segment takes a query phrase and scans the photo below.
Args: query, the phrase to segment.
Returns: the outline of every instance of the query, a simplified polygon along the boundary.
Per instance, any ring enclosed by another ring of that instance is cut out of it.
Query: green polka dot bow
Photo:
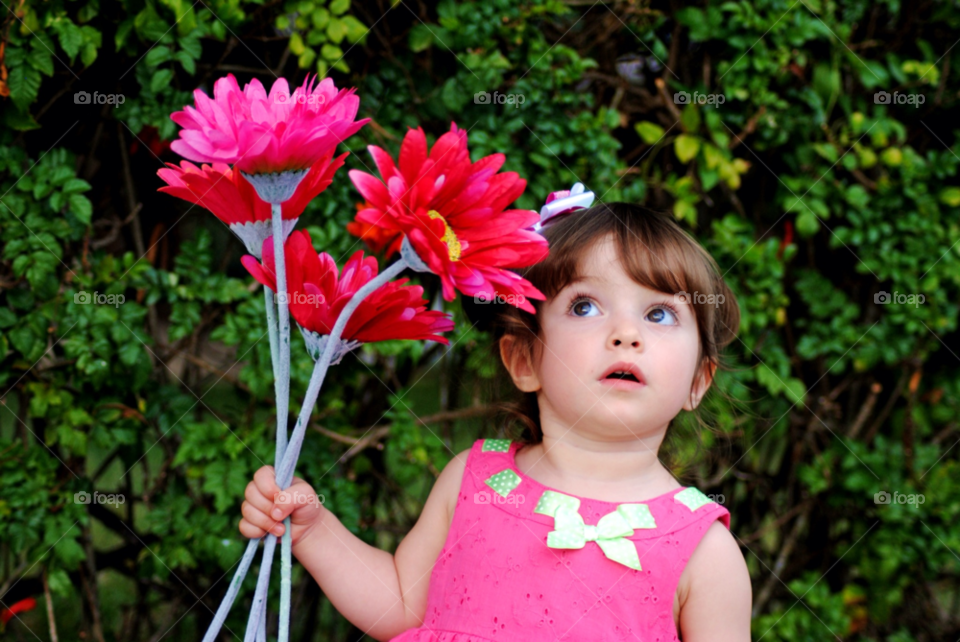
[[[596,525],[586,525],[579,511],[580,502],[578,498],[547,490],[540,498],[534,512],[553,516],[555,529],[548,534],[547,546],[552,548],[567,549],[582,549],[588,541],[595,541],[607,558],[636,570],[642,570],[635,544],[625,537],[632,535],[636,528],[656,528],[656,524],[647,504],[619,504],[615,510],[601,517]]]

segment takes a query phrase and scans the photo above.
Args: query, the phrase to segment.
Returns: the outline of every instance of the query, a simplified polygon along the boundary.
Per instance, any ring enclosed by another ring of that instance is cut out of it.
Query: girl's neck
[[[561,440],[544,435],[542,443],[522,448],[516,455],[517,467],[525,474],[542,484],[573,495],[610,502],[643,501],[657,497],[681,486],[657,459],[658,442],[651,445],[640,439],[627,442],[605,442],[591,440],[569,432]]]

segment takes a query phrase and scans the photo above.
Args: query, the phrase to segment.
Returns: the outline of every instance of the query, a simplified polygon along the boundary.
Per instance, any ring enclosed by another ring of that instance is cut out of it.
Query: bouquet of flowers
[[[315,251],[307,231],[293,231],[306,205],[330,185],[347,155],[334,156],[337,145],[355,133],[370,119],[355,120],[360,102],[353,89],[338,90],[331,79],[308,79],[291,93],[285,79],[277,79],[268,94],[256,78],[241,89],[231,73],[215,82],[213,99],[198,89],[194,93],[195,104],[170,115],[182,129],[170,149],[201,167],[184,160],[157,171],[167,185],[158,190],[202,206],[231,228],[250,253],[241,262],[263,287],[275,385],[277,416],[275,466],[277,487],[284,489],[290,485],[309,419],[329,366],[363,343],[398,339],[448,341],[439,334],[455,327],[448,313],[428,310],[422,288],[396,278],[407,268],[440,276],[444,301],[452,301],[458,292],[468,296],[500,297],[533,314],[529,299],[545,299],[541,292],[508,268],[529,266],[543,259],[548,251],[546,240],[535,230],[543,216],[532,210],[505,209],[523,193],[527,182],[513,172],[499,172],[506,157],[496,153],[472,163],[467,146],[467,134],[454,124],[430,148],[420,127],[406,133],[396,162],[384,149],[368,146],[381,178],[356,170],[348,172],[352,183],[366,200],[352,225],[394,248],[399,239],[400,258],[381,271],[376,260],[357,250],[339,271],[331,255]],[[281,600],[278,639],[285,642],[289,639],[291,553],[289,516],[282,537],[266,534],[262,561],[244,641],[265,640],[266,596],[277,539],[281,539]],[[298,325],[315,365],[293,432],[288,439],[291,313]],[[261,542],[251,539],[204,640],[214,642]]]

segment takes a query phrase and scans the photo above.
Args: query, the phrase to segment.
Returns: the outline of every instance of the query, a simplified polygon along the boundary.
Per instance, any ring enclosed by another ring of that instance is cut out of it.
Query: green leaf
[[[150,90],[155,93],[159,93],[164,87],[168,86],[174,75],[173,70],[168,68],[167,68],[157,70],[151,79],[150,84]]]
[[[696,105],[688,103],[681,113],[681,125],[686,132],[693,134],[698,132],[701,122],[699,111]]]
[[[939,201],[952,207],[960,207],[960,188],[956,187],[949,187],[942,190],[939,195]]]
[[[353,16],[347,15],[341,19],[346,26],[347,30],[346,35],[348,41],[354,44],[361,42],[364,40],[369,30],[362,22]]]
[[[290,51],[295,55],[299,56],[303,54],[305,50],[305,46],[301,34],[298,32],[294,32],[291,36],[289,42]]]
[[[332,0],[329,5],[329,9],[333,14],[338,16],[346,12],[350,7],[350,0]]]
[[[421,52],[429,48],[433,43],[433,34],[428,26],[422,23],[418,23],[409,32],[408,40],[410,49],[415,53]]]
[[[682,163],[686,163],[693,159],[698,153],[700,146],[700,140],[696,137],[683,134],[675,139],[674,144],[675,152],[678,158]]]
[[[198,38],[191,37],[180,38],[179,42],[180,48],[188,55],[195,60],[200,60],[202,53],[202,48],[201,43]]]
[[[70,211],[85,225],[89,225],[91,220],[92,212],[92,206],[90,201],[86,197],[79,194],[72,194],[69,199]]]
[[[166,46],[161,45],[155,47],[149,51],[145,57],[145,64],[150,67],[155,67],[170,60],[172,56],[170,48]]]
[[[804,237],[808,237],[812,236],[818,232],[820,228],[819,221],[814,213],[806,209],[797,214],[796,223],[796,229],[799,234]]]
[[[0,307],[0,329],[4,329],[10,327],[16,323],[17,318],[15,313],[7,307]]]
[[[347,26],[341,19],[331,19],[326,28],[326,33],[329,39],[335,44],[339,44],[347,34]]]
[[[658,125],[649,121],[641,121],[635,125],[635,129],[644,142],[651,145],[659,141],[664,136],[664,129]]]
[[[41,78],[40,74],[36,69],[26,66],[18,66],[10,71],[8,79],[8,85],[10,93],[10,97],[20,111],[27,111],[28,107],[37,97],[41,82]]]
[[[31,51],[28,59],[29,63],[33,68],[47,76],[52,76],[54,71],[53,64],[53,58],[51,53],[41,45]]]
[[[325,60],[338,61],[343,57],[343,52],[338,46],[327,44],[321,48],[321,54]]]
[[[692,226],[696,224],[697,212],[696,207],[691,203],[685,200],[678,200],[674,203],[673,210],[674,214],[678,221],[688,220]]]
[[[196,71],[196,64],[194,59],[184,51],[180,51],[175,54],[176,61],[179,61],[184,71],[192,76]]]
[[[22,111],[14,106],[14,108],[4,110],[5,112],[4,118],[5,124],[15,131],[27,131],[40,128],[41,126],[27,110]]]
[[[62,193],[68,194],[87,191],[91,189],[91,185],[84,180],[76,178],[69,178],[61,187]]]
[[[66,18],[56,20],[53,27],[57,31],[61,47],[68,56],[72,62],[83,44],[83,34],[79,26]]]
[[[330,13],[326,8],[320,7],[312,11],[311,20],[314,28],[317,32],[325,29],[330,19]]]

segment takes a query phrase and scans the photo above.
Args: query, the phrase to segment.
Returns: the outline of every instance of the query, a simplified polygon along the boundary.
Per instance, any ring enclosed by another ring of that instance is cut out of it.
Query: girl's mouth
[[[636,390],[646,385],[645,379],[638,365],[628,361],[619,361],[609,366],[604,372],[600,378],[600,384],[621,390]]]
[[[620,390],[636,390],[646,385],[639,381],[636,376],[628,372],[614,372],[600,380],[601,384]]]

